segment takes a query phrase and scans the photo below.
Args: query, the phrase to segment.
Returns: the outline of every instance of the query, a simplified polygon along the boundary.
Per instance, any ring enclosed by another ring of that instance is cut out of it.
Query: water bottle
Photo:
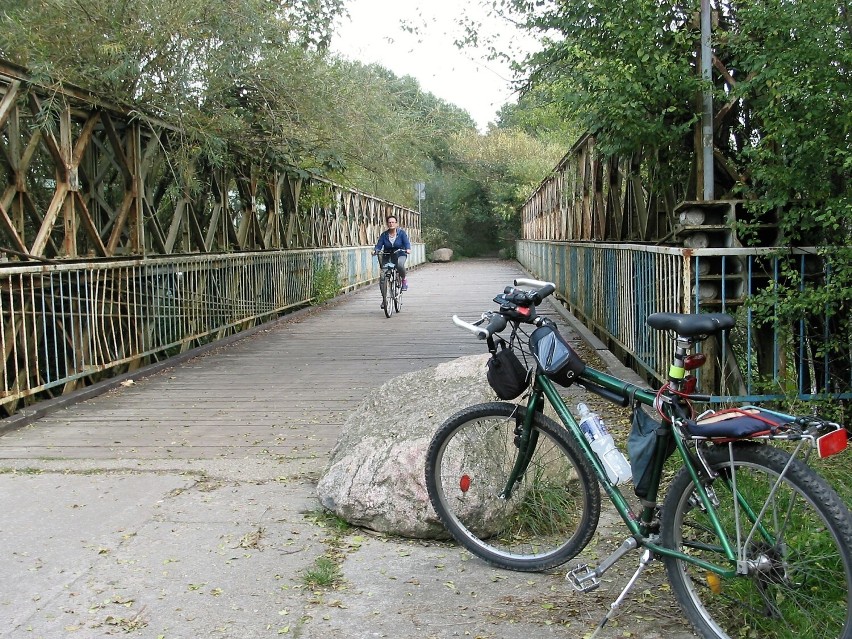
[[[615,445],[602,420],[597,414],[591,412],[586,404],[580,402],[577,407],[580,418],[580,427],[605,469],[609,480],[615,484],[621,484],[631,479],[632,475],[629,463]]]

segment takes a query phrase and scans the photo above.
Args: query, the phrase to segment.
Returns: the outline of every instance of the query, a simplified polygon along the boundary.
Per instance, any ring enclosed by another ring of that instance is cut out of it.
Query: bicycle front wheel
[[[666,558],[665,563],[674,594],[696,631],[705,638],[816,639],[852,639],[850,588],[852,577],[852,518],[846,506],[829,485],[808,466],[782,450],[766,445],[734,445],[732,455],[726,445],[709,451],[706,461],[719,475],[710,489],[718,501],[717,516],[736,551],[740,575],[726,579],[692,564],[673,558]],[[707,511],[702,507],[686,469],[681,469],[668,491],[661,516],[661,538],[663,545],[718,565],[727,564]]]
[[[394,279],[394,305],[396,312],[400,312],[402,307],[402,280],[398,273],[397,273]]]
[[[486,403],[464,409],[445,422],[433,436],[426,458],[426,483],[432,506],[455,540],[476,556],[498,567],[521,571],[540,571],[563,564],[581,551],[592,537],[600,515],[600,491],[592,469],[564,428],[540,414],[535,415],[531,436],[537,439],[525,471],[516,481],[508,498],[504,496],[508,479],[520,452],[516,415],[524,415],[525,408],[510,403]]]
[[[390,318],[394,311],[393,304],[393,279],[385,277],[383,274],[380,284],[383,300],[383,309],[387,318]]]

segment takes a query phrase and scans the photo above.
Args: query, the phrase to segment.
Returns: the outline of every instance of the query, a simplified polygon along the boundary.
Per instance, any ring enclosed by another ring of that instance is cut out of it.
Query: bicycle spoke
[[[836,639],[849,629],[849,586],[852,568],[848,542],[852,529],[847,511],[828,509],[823,502],[837,499],[804,464],[787,465],[786,453],[767,447],[756,447],[737,452],[733,464],[726,452],[713,457],[721,479],[716,484],[719,503],[716,514],[731,543],[737,544],[738,569],[746,573],[730,579],[710,578],[705,570],[683,561],[666,560],[674,591],[694,625],[708,637],[759,637],[763,639]],[[687,477],[673,481],[673,495],[666,500],[665,542],[703,560],[722,565],[726,562],[708,514],[694,504],[694,488]]]

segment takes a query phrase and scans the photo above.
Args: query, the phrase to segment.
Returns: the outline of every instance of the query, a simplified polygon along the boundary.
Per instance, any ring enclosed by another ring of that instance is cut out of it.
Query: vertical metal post
[[[710,0],[701,0],[701,67],[702,79],[706,85],[703,94],[702,133],[703,175],[703,200],[708,201],[714,199],[713,133],[713,113],[712,78],[711,15]]]

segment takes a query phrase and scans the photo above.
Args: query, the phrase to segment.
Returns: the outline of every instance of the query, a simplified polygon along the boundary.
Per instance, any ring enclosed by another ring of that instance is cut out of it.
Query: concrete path
[[[403,312],[387,320],[381,312],[377,287],[363,290],[316,310],[298,313],[235,343],[52,414],[0,438],[0,638],[94,638],[118,636],[163,639],[294,637],[331,639],[379,637],[441,639],[456,637],[505,638],[588,636],[627,579],[621,572],[593,594],[577,595],[564,583],[564,572],[521,574],[492,569],[452,544],[390,538],[360,530],[339,531],[320,511],[313,490],[347,415],[368,391],[391,377],[483,350],[484,344],[451,324],[452,313],[472,319],[493,306],[492,297],[514,278],[526,276],[516,264],[491,260],[424,266],[412,272]],[[667,591],[658,589],[664,579],[660,567],[644,578],[618,617],[599,637],[690,638]],[[609,529],[610,517],[581,559],[589,561],[622,541]],[[311,582],[310,576],[321,578],[325,556],[340,566],[341,577],[332,588]],[[564,333],[579,338],[567,325]]]

